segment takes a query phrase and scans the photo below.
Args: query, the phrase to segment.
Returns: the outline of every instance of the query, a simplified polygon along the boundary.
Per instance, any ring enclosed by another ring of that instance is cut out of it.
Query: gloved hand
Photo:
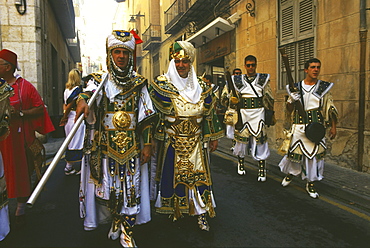
[[[288,103],[292,103],[296,101],[300,100],[300,93],[298,92],[291,92],[287,100]]]

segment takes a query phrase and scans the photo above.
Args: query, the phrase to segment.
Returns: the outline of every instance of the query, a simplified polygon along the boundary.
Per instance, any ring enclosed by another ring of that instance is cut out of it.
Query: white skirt
[[[68,145],[68,149],[71,150],[79,150],[83,149],[84,140],[84,136],[86,127],[84,122],[82,122],[77,131],[73,137],[71,141]],[[69,134],[74,126],[75,122],[74,121],[76,114],[76,112],[75,111],[71,111],[68,116],[68,120],[64,128],[65,128],[66,137]]]
[[[315,181],[319,181],[323,179],[324,164],[324,160],[323,159],[319,160],[317,160],[315,156],[312,160],[304,156],[303,159],[303,163],[304,164],[291,161],[287,156],[286,154],[282,159],[279,164],[279,166],[282,172],[286,174],[291,174],[295,176],[301,175],[302,180]]]
[[[252,158],[257,161],[265,160],[269,157],[270,153],[270,152],[267,141],[262,144],[257,144],[256,139],[252,134],[249,138],[250,144],[250,150]],[[247,152],[248,144],[236,141],[236,142],[233,153],[235,155],[244,158],[247,154]]]

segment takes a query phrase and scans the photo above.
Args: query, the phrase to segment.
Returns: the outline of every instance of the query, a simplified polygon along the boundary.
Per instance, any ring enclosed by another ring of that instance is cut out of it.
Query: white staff
[[[28,207],[32,207],[44,186],[48,180],[51,174],[60,160],[66,149],[82,122],[84,118],[84,115],[81,115],[75,123],[71,131],[64,141],[48,168],[32,193],[27,202]],[[90,108],[95,101],[99,93],[102,89],[104,84],[105,84],[107,77],[100,84],[94,93],[90,100],[88,104],[89,108]]]

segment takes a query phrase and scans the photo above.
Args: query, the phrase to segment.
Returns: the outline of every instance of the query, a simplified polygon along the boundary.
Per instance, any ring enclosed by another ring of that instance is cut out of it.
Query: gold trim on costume
[[[123,130],[131,125],[131,118],[129,114],[127,112],[123,111],[116,111],[112,118],[112,122],[114,126],[115,126],[117,130]]]

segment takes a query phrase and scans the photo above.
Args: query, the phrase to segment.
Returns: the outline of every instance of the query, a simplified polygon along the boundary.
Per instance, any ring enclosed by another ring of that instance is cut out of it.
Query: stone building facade
[[[128,0],[123,3],[127,5],[128,15],[137,14],[145,15],[134,27],[141,31],[144,42],[141,46],[142,51],[138,56],[142,58],[138,66],[144,76],[150,79],[159,74],[166,72],[168,65],[168,49],[170,44],[177,40],[187,40],[193,43],[197,49],[197,57],[195,64],[198,75],[211,74],[215,82],[222,84],[224,68],[241,68],[244,72],[244,57],[251,53],[258,58],[258,71],[272,74],[270,79],[275,99],[277,124],[268,130],[271,147],[277,149],[282,144],[284,124],[284,111],[286,75],[279,51],[283,46],[288,54],[294,80],[298,81],[304,78],[303,62],[312,57],[318,57],[322,62],[321,79],[334,82],[333,95],[340,115],[337,130],[338,134],[334,142],[328,141],[329,150],[325,161],[356,170],[370,173],[370,134],[369,109],[370,89],[369,85],[370,67],[370,44],[367,31],[370,20],[370,0],[228,0],[218,1],[196,0],[146,0],[138,1]]]
[[[49,114],[53,117],[62,114],[63,93],[66,80],[67,81],[68,73],[71,69],[76,67],[76,63],[80,61],[80,56],[78,40],[75,30],[75,14],[72,0],[36,0],[20,1],[23,5],[17,6],[13,0],[0,0],[0,48],[14,51],[18,56],[18,61],[21,68],[20,75],[35,85],[48,108]]]

